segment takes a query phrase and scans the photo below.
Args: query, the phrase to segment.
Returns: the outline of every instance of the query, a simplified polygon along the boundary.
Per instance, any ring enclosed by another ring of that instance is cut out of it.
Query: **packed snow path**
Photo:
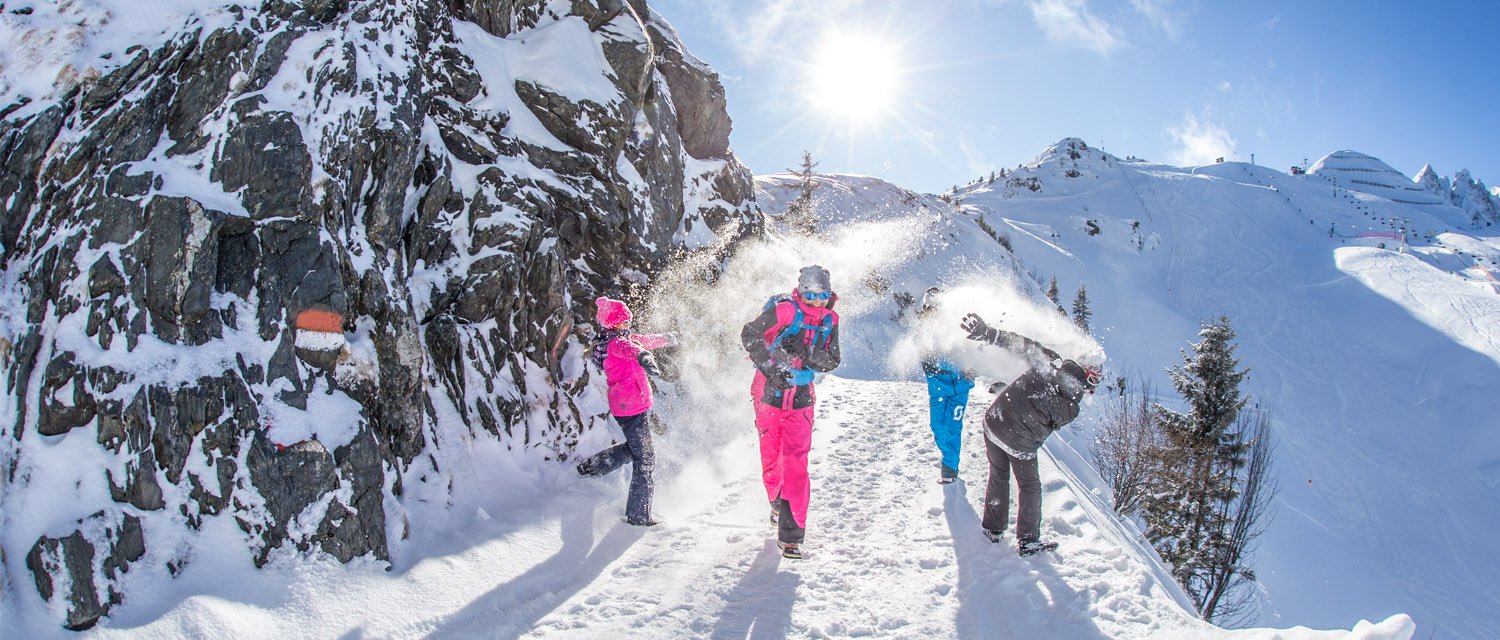
[[[545,496],[526,498],[497,488],[495,502],[467,528],[455,530],[394,571],[353,571],[319,558],[303,559],[232,579],[186,576],[200,592],[177,603],[142,604],[146,597],[133,597],[97,635],[167,637],[596,638],[639,637],[680,638],[1155,638],[1272,637],[1287,638],[1400,637],[1396,620],[1358,632],[1220,631],[1187,615],[1158,582],[1159,568],[1141,562],[1091,497],[1074,492],[1081,484],[1048,456],[1042,463],[1044,535],[1060,543],[1059,551],[1022,560],[1015,555],[1013,535],[994,545],[980,533],[979,514],[987,471],[978,419],[992,396],[976,388],[966,422],[960,483],[940,485],[921,383],[828,379],[822,386],[811,459],[813,490],[805,561],[783,559],[774,543],[751,424],[702,424],[695,429],[743,429],[745,436],[714,452],[659,463],[656,513],[667,523],[647,530],[622,523],[628,469],[602,479],[578,477],[564,464],[543,480]],[[672,431],[658,438],[658,452],[671,451]],[[1058,457],[1077,455],[1054,439]]]

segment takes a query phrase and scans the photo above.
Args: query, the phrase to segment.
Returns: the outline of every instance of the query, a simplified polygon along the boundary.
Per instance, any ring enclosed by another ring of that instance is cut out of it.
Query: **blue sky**
[[[1500,2],[1238,2],[1054,0],[654,0],[651,5],[675,26],[691,51],[720,72],[728,96],[734,152],[759,175],[796,166],[804,149],[812,152],[820,171],[870,174],[919,191],[936,192],[1001,167],[1023,164],[1062,137],[1077,137],[1114,153],[1181,165],[1207,163],[1219,155],[1281,169],[1345,148],[1377,156],[1409,176],[1429,162],[1445,177],[1465,167],[1490,187],[1500,183],[1500,84],[1494,73],[1500,50]],[[876,60],[864,85],[894,79],[896,87],[878,113],[858,121],[843,112],[814,106],[812,80],[827,68],[825,42],[864,37],[856,60]]]

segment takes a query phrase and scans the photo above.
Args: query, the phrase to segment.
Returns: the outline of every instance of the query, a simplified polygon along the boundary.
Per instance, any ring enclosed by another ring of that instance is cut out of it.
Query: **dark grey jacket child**
[[[970,339],[994,345],[1022,354],[1032,366],[1003,390],[987,410],[984,419],[986,446],[990,468],[982,524],[987,536],[996,543],[1007,528],[1009,513],[1009,480],[1013,472],[1018,486],[1019,501],[1016,526],[1019,553],[1024,556],[1056,547],[1055,543],[1040,542],[1041,492],[1037,454],[1045,439],[1077,417],[1082,396],[1093,391],[1101,379],[1099,367],[1084,367],[1073,361],[1062,359],[1056,352],[1025,336],[988,326],[978,315],[968,314],[960,323]]]

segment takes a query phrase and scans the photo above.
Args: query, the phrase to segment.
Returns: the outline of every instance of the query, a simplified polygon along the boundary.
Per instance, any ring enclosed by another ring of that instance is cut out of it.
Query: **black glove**
[[[969,313],[960,321],[960,328],[969,333],[968,339],[975,340],[984,340],[991,328],[985,321],[975,314]]]
[[[792,376],[792,371],[785,365],[771,360],[761,371],[766,380],[766,388],[777,391],[788,389],[792,386],[790,380]]]
[[[794,334],[789,334],[782,339],[780,343],[780,348],[789,355],[794,357],[805,358],[807,353],[807,346],[804,342],[801,336]]]

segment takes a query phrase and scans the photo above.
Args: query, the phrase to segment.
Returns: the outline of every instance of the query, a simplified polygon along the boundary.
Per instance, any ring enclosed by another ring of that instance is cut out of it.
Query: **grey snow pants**
[[[1026,460],[1017,459],[986,438],[985,442],[989,464],[989,476],[986,491],[982,521],[982,528],[994,531],[1006,531],[1008,522],[1010,502],[1010,476],[1014,472],[1019,495],[1016,531],[1018,541],[1022,543],[1039,540],[1041,512],[1041,484],[1039,478],[1039,461],[1037,457]]]

